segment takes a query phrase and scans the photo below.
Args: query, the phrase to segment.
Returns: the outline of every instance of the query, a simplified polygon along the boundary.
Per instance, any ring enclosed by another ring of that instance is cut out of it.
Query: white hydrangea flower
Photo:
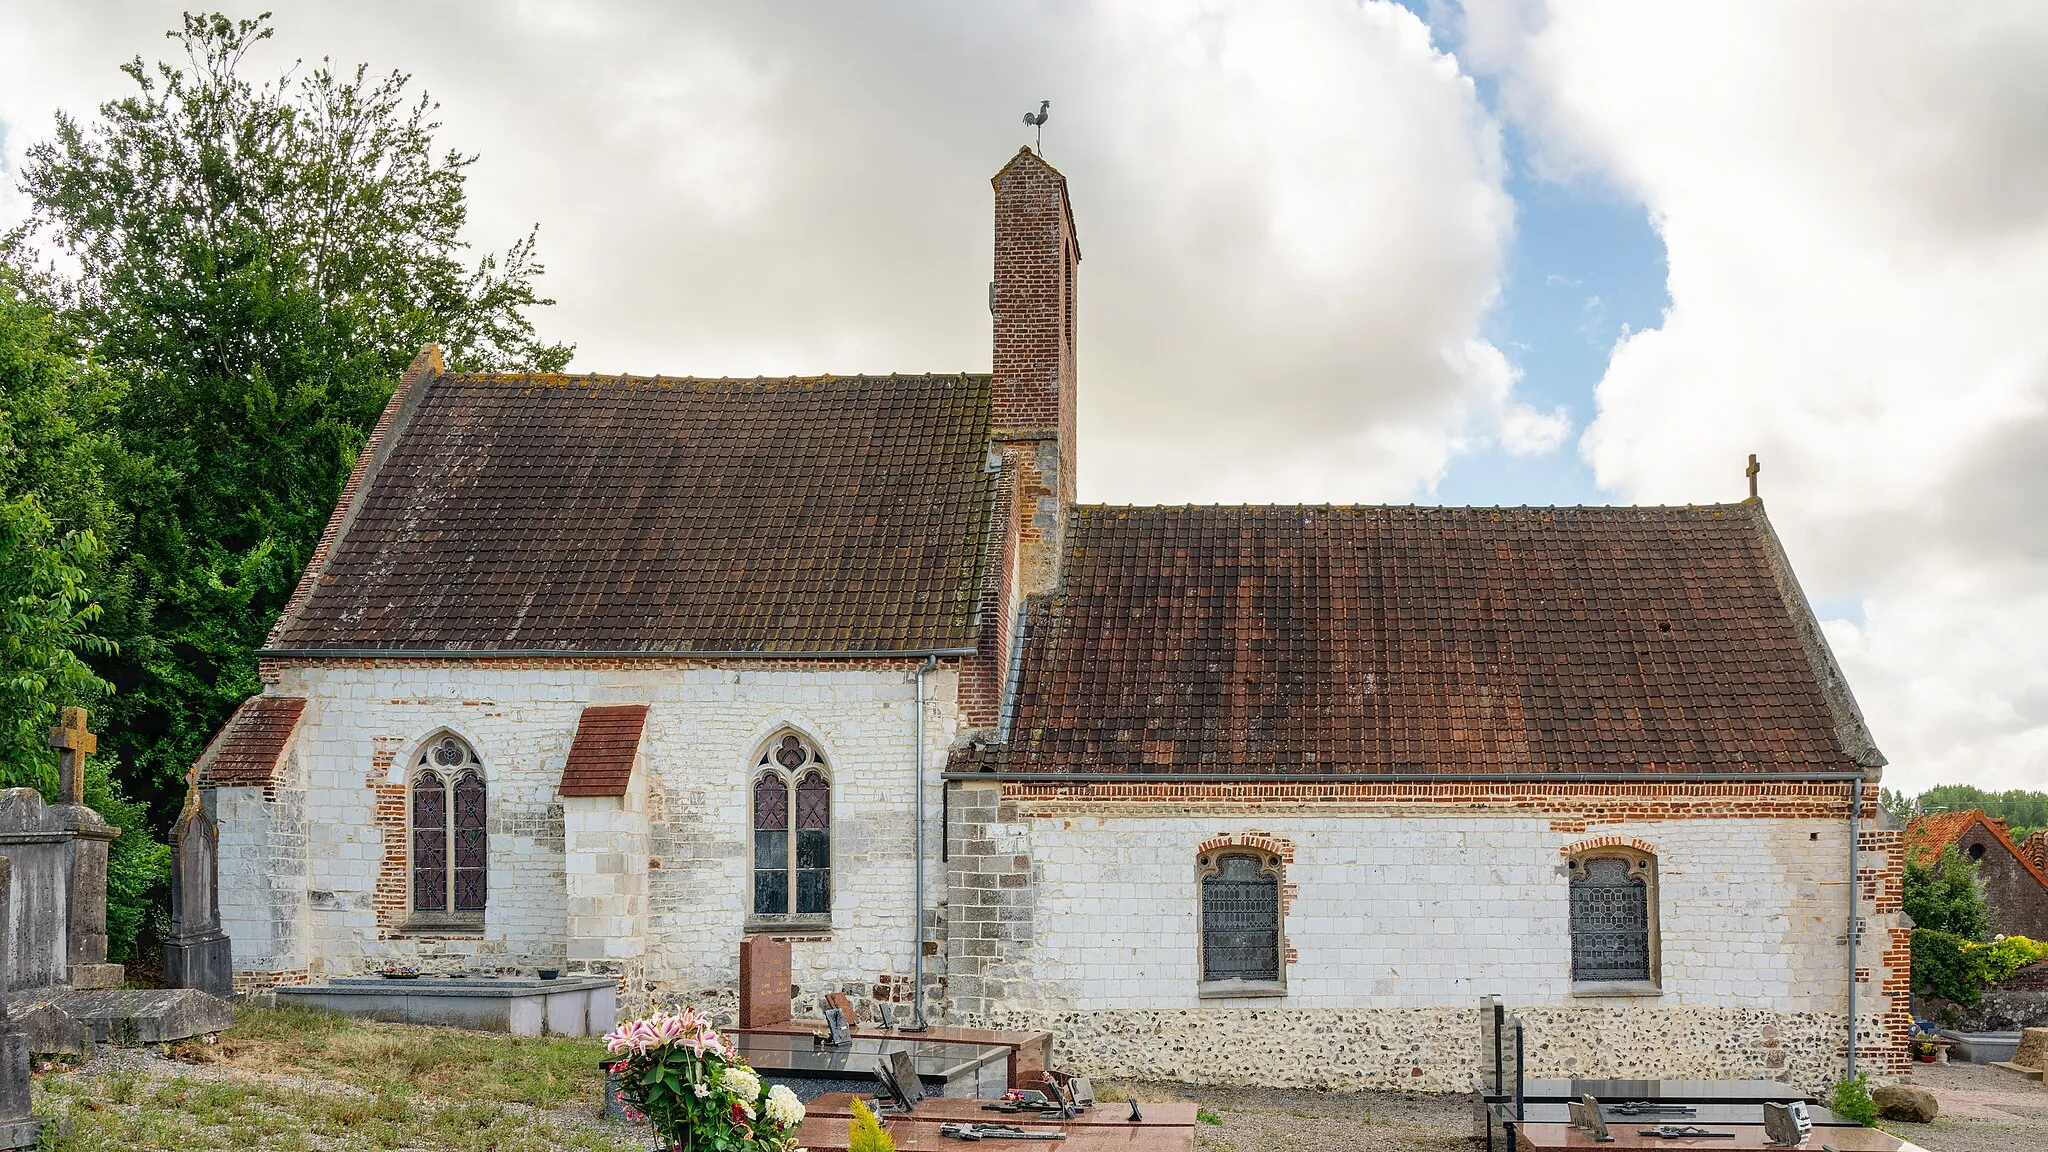
[[[723,1072],[721,1078],[723,1087],[740,1101],[750,1105],[759,1098],[761,1090],[761,1080],[750,1068],[738,1065],[729,1065]]]
[[[806,1111],[792,1090],[785,1085],[771,1086],[764,1108],[768,1119],[779,1127],[787,1129],[794,1128],[802,1122]]]

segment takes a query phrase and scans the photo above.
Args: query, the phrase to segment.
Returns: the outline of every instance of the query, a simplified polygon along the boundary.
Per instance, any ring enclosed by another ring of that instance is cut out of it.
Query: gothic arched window
[[[1228,994],[1232,988],[1263,990],[1282,981],[1280,861],[1267,853],[1247,850],[1218,850],[1199,858],[1201,979],[1206,989]]]
[[[753,851],[751,914],[757,918],[825,919],[829,917],[831,898],[831,787],[826,763],[807,740],[791,732],[770,740],[758,759],[751,792]]]
[[[1601,849],[1572,857],[1569,866],[1572,979],[1575,984],[1624,983],[1654,983],[1658,975],[1655,858],[1640,849]]]
[[[450,734],[431,739],[418,757],[410,777],[411,901],[415,916],[482,923],[487,895],[488,852],[486,790],[482,767],[467,744]]]

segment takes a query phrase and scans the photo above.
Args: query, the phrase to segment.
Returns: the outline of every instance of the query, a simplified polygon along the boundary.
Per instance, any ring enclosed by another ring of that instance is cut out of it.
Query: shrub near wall
[[[1916,992],[1965,1005],[1976,1005],[1985,989],[2002,983],[2029,966],[2048,958],[2048,944],[2017,936],[2005,937],[1990,943],[1976,943],[1951,933],[1930,929],[1917,929],[1912,936],[1913,981]]]

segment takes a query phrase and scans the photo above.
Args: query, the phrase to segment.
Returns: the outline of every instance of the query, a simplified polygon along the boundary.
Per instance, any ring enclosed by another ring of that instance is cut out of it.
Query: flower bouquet
[[[736,1048],[693,1008],[677,1013],[655,1012],[652,1016],[624,1024],[605,1037],[607,1052],[618,1059],[608,1067],[619,1076],[632,1119],[646,1119],[673,1152],[792,1152],[796,1147],[796,1130],[804,1116],[803,1106],[786,1086],[765,1087],[759,1076],[739,1057]]]

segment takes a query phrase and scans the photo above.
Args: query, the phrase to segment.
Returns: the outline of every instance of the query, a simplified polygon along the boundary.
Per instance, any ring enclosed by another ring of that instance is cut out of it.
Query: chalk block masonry
[[[1242,1080],[1250,1049],[1267,1084],[1463,1090],[1477,1062],[1470,1005],[1497,992],[1532,1025],[1532,1075],[1777,1077],[1820,1088],[1844,1071],[1853,982],[1860,1068],[1901,1072],[1910,1028],[1898,837],[1874,803],[1883,764],[1759,501],[1673,509],[1115,508],[1075,504],[1078,237],[1065,178],[1026,149],[996,174],[990,373],[752,380],[449,373],[428,348],[401,380],[262,659],[263,693],[244,704],[197,765],[221,831],[222,915],[242,988],[358,977],[392,962],[525,976],[540,967],[614,981],[626,1008],[677,1001],[733,1012],[735,947],[750,930],[789,939],[797,1008],[842,991],[860,1006],[922,997],[933,1021],[1057,1031],[1063,1063],[1100,1075]],[[1648,979],[1575,979],[1574,867],[1620,858],[1642,912],[1621,949]],[[1204,918],[1204,876],[1232,854],[1256,861],[1265,927],[1227,940]],[[823,809],[774,781],[783,737],[808,748],[828,780]],[[456,811],[426,754],[447,737],[474,753],[473,808]],[[1254,979],[1212,979],[1211,938],[1269,965]],[[791,907],[793,868],[826,895],[822,914]]]

